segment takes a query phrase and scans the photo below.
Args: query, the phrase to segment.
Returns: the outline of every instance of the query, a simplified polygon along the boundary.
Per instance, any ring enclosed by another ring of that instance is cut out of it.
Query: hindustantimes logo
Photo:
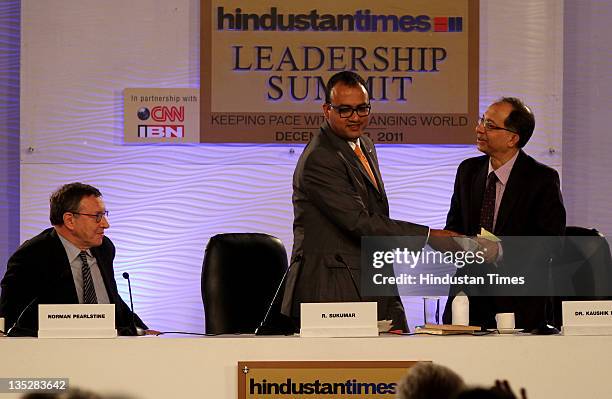
[[[358,395],[362,396],[369,395],[386,395],[395,396],[397,388],[397,383],[393,382],[369,381],[360,381],[356,378],[348,379],[345,381],[322,381],[319,379],[312,381],[295,381],[290,377],[282,381],[271,382],[264,379],[260,381],[253,378],[249,378],[249,392],[251,396],[256,395],[276,395],[280,397],[282,395],[314,395],[318,396],[323,395],[333,395],[337,396]]]
[[[279,13],[277,7],[270,7],[269,12],[263,14],[243,12],[242,8],[236,8],[232,11],[227,12],[223,7],[217,7],[217,30],[244,31],[343,31],[366,32],[463,32],[463,17],[459,16],[400,15],[372,13],[370,9],[356,10],[351,13],[340,14],[320,13],[316,8],[307,13]]]
[[[138,109],[137,114],[138,119],[144,122],[151,119],[158,124],[138,124],[138,138],[180,138],[184,137],[184,124],[178,124],[175,122],[184,122],[185,116],[184,106],[156,106],[150,109],[146,107],[142,107]]]

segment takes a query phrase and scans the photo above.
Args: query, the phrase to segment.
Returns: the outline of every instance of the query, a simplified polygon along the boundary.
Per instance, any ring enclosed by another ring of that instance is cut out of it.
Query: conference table
[[[170,336],[122,337],[111,339],[66,339],[0,338],[0,377],[28,378],[55,377],[69,378],[70,387],[81,387],[105,394],[120,394],[131,398],[154,399],[181,397],[227,399],[237,399],[237,361],[361,361],[365,360],[398,361],[428,360],[445,365],[456,371],[470,384],[491,385],[495,379],[508,379],[514,387],[526,386],[529,399],[564,398],[612,398],[609,363],[612,359],[612,336],[562,336],[496,335],[483,336],[399,336],[387,335],[369,338],[303,338],[296,336],[265,336],[237,335],[197,337]],[[0,398],[18,398],[21,394],[3,393]]]

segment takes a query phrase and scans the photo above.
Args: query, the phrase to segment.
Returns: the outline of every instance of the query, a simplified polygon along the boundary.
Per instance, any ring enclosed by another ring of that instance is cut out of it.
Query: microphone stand
[[[361,295],[357,285],[353,274],[350,268],[343,258],[340,254],[336,254],[335,256],[335,260],[343,264],[346,268],[349,274],[356,293],[360,301],[363,302],[363,299]]]
[[[126,279],[128,283],[129,295],[130,299],[131,317],[132,325],[134,333],[137,336],[142,336],[146,334],[145,330],[141,328],[136,326],[135,319],[135,315],[134,311],[132,293],[131,286],[130,277],[128,272],[124,272],[122,275],[124,279]]]
[[[298,254],[290,264],[287,268],[284,274],[268,307],[265,315],[259,326],[255,330],[255,335],[274,335],[275,333],[272,327],[266,325],[268,321],[272,308],[277,299],[283,285],[289,272],[294,264],[301,261],[302,255]],[[290,332],[288,328],[281,333],[285,335],[293,333],[293,328]]]
[[[6,332],[6,336],[11,337],[16,337],[31,336],[36,337],[37,335],[36,331],[26,328],[20,326],[21,319],[24,315],[38,299],[39,297],[37,296],[25,307],[19,315],[15,322]]]

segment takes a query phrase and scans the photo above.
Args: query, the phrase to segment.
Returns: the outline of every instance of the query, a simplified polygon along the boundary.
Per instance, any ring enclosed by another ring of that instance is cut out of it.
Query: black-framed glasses
[[[77,212],[69,212],[73,214],[74,214],[87,216],[96,218],[95,219],[96,223],[98,223],[101,221],[103,217],[108,217],[109,215],[109,211],[108,210],[94,214],[83,213]]]
[[[333,109],[338,113],[341,118],[350,118],[355,112],[360,117],[365,117],[369,115],[371,110],[371,104],[363,104],[358,106],[354,108],[346,105],[335,106],[329,103],[329,107]]]
[[[477,126],[482,126],[484,127],[486,131],[498,130],[502,130],[517,134],[518,134],[518,132],[514,130],[501,127],[497,126],[494,122],[485,118],[482,116],[478,118]]]

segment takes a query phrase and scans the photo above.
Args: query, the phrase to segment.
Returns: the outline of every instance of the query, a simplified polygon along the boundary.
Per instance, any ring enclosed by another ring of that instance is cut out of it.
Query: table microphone
[[[355,280],[352,272],[350,268],[343,258],[340,254],[336,254],[335,256],[335,260],[343,264],[346,268],[349,273],[351,280],[356,292],[358,297],[360,301],[364,301],[360,293]]]
[[[264,317],[260,324],[255,331],[255,335],[263,335],[267,333],[265,330],[266,324],[267,323],[273,306],[276,301],[279,294],[287,276],[292,267],[292,265],[301,261],[303,255],[299,254],[294,257],[294,258],[288,266],[284,273],[282,278],[270,303],[268,307]]]
[[[7,330],[6,335],[10,337],[31,336],[35,337],[38,335],[36,330],[29,329],[21,326],[21,321],[26,312],[40,299],[40,295],[37,295],[26,305],[20,313],[13,325]],[[64,270],[52,280],[52,284],[48,284],[49,286],[53,285],[63,279],[68,273],[72,269],[64,269]]]
[[[26,311],[30,309],[34,303],[38,301],[39,296],[37,296],[27,304],[19,315],[14,324],[7,330],[6,335],[9,337],[32,336],[36,336],[37,335],[35,330],[28,329],[20,326],[20,322]]]
[[[135,335],[140,336],[145,335],[145,330],[141,328],[136,326],[135,319],[132,294],[131,286],[130,277],[128,272],[123,272],[122,277],[127,280],[129,292],[130,302],[132,325],[134,329]]]

